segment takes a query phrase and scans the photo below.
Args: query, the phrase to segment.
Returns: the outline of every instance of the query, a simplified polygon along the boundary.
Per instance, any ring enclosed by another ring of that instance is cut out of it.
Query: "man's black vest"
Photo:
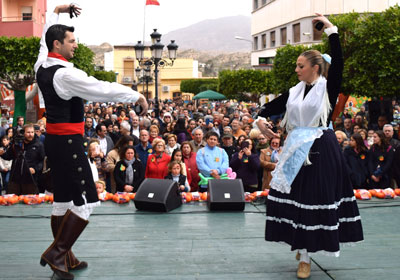
[[[37,72],[37,82],[39,87],[41,91],[45,102],[47,122],[55,124],[58,123],[79,123],[83,122],[84,113],[83,108],[83,100],[78,97],[74,97],[69,100],[64,100],[59,97],[56,92],[54,88],[53,81],[54,76],[57,70],[64,67],[60,65],[56,65],[46,68],[41,66]]]

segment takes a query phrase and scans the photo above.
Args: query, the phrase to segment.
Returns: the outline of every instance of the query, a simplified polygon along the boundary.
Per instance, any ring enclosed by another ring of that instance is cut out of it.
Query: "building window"
[[[253,10],[254,10],[258,9],[259,4],[258,6],[258,0],[253,0]]]
[[[122,79],[122,83],[129,84],[133,83],[134,71],[134,61],[132,60],[124,60],[123,64],[124,70],[123,78]]]
[[[315,25],[313,25],[313,39],[314,41],[318,41],[322,39],[323,29],[321,30],[317,30],[315,27]]]
[[[293,25],[293,41],[294,43],[299,42],[300,42],[300,23],[298,23]]]
[[[275,47],[275,31],[271,31],[270,36],[270,47]]]
[[[253,50],[258,50],[258,37],[256,37],[258,36],[254,37],[253,42]]]
[[[272,65],[273,63],[274,58],[272,57],[259,57],[259,65],[262,66],[268,65]]]
[[[267,47],[267,43],[266,34],[262,34],[262,49],[265,49]]]
[[[287,31],[286,26],[285,28],[281,28],[281,45],[286,45],[287,43]]]
[[[21,7],[22,19],[24,21],[31,21],[32,19],[32,7]]]

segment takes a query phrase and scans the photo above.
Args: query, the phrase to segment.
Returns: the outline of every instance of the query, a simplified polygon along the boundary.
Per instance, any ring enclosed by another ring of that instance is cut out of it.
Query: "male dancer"
[[[40,263],[44,266],[48,264],[59,279],[73,279],[74,275],[69,271],[88,267],[87,263],[79,261],[71,252],[71,248],[88,223],[88,219],[94,207],[99,203],[91,170],[85,155],[83,143],[84,124],[83,120],[84,112],[83,99],[98,102],[137,102],[143,107],[143,115],[147,110],[148,106],[144,96],[120,84],[99,81],[92,77],[88,77],[86,73],[74,67],[68,60],[72,58],[77,47],[73,32],[75,28],[57,24],[60,12],[78,16],[81,9],[73,5],[62,5],[56,7],[45,26],[40,44],[40,52],[35,67],[38,85],[44,97],[47,115],[47,135],[45,141],[45,151],[51,167],[54,187],[54,201],[51,219],[51,228],[55,239],[48,249],[42,254]]]

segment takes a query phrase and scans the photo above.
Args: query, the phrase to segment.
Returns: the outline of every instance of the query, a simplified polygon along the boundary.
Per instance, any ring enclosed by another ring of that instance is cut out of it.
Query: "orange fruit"
[[[4,197],[2,196],[0,196],[0,205],[2,205],[6,204],[6,201]]]
[[[207,201],[208,200],[208,196],[206,192],[204,192],[200,194],[200,199],[204,201]]]
[[[369,189],[371,190],[367,190],[371,193],[372,196],[376,196],[376,192],[377,193],[375,189]]]
[[[186,202],[191,202],[192,200],[192,195],[189,191],[186,195]]]
[[[30,197],[26,196],[25,198],[24,196],[24,203],[26,204],[30,204]]]
[[[134,200],[136,193],[131,193],[130,195],[130,199],[133,200]]]
[[[376,196],[375,194],[376,197],[381,199],[385,198],[385,194],[382,192],[376,192]]]
[[[50,197],[49,195],[45,195],[44,197],[44,201],[47,202],[49,201]]]
[[[113,201],[117,203],[118,203],[119,199],[119,195],[118,194],[114,194],[113,197]]]
[[[108,200],[112,200],[113,198],[113,194],[111,193],[106,193],[105,199]]]
[[[357,199],[361,199],[361,195],[360,192],[355,192],[355,196]]]
[[[11,196],[7,198],[8,203],[12,205],[17,203],[18,201],[18,196]]]
[[[394,191],[397,196],[400,196],[400,189],[395,189]]]
[[[19,201],[23,201],[24,197],[24,195],[20,195],[18,198]]]
[[[54,197],[55,196],[51,195],[49,197],[49,202],[52,203],[54,202]]]

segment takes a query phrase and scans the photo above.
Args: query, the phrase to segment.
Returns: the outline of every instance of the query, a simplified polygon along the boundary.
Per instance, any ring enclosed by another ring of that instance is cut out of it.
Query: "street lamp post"
[[[164,68],[162,67],[169,66],[173,66],[175,60],[178,47],[174,40],[171,40],[171,43],[167,46],[169,59],[172,62],[169,62],[161,57],[162,55],[164,46],[161,42],[161,34],[157,32],[157,29],[154,29],[154,32],[150,35],[152,40],[152,44],[150,48],[152,53],[152,57],[144,59],[144,46],[140,41],[134,46],[137,60],[139,61],[139,65],[146,66],[145,72],[145,76],[150,77],[150,68],[154,66],[155,84],[155,116],[159,118],[159,108],[158,85],[158,79],[159,67]],[[146,78],[146,82],[148,85],[148,78]],[[149,69],[147,73],[146,71],[147,67]]]
[[[148,66],[144,69],[145,71],[146,87],[146,97],[148,101],[149,98],[148,85],[151,73],[151,70],[149,66]]]
[[[246,41],[251,43],[252,49],[253,51],[254,49],[254,44],[252,40],[246,39],[240,36],[235,36],[234,38],[238,40]]]
[[[135,69],[137,80],[137,84],[140,84],[140,76],[142,79],[142,92],[144,95],[144,75],[142,71],[143,69],[142,70],[139,66]]]

